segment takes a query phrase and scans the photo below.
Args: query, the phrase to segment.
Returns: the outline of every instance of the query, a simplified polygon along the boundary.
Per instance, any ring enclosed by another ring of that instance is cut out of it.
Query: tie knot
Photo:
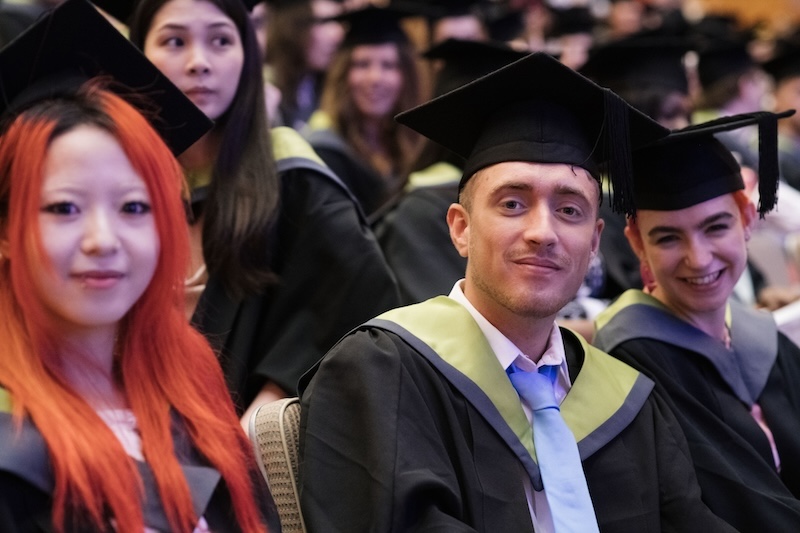
[[[538,368],[539,374],[545,375],[549,379],[551,383],[555,384],[560,367],[555,365],[544,365]]]
[[[532,410],[537,410],[549,408],[553,408],[558,409],[558,404],[555,398],[553,383],[550,378],[546,373],[536,372],[525,372],[516,369],[508,375],[512,384],[522,398],[524,398]]]

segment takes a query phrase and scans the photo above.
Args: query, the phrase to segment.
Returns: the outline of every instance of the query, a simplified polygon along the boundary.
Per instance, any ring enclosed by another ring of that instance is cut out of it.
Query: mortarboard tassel
[[[764,218],[765,214],[773,209],[777,202],[777,195],[779,171],[777,144],[778,140],[777,127],[777,116],[772,113],[765,113],[759,119],[759,166],[758,170],[759,178],[759,201],[758,210],[760,218]]]
[[[604,89],[605,117],[605,125],[607,132],[608,146],[604,147],[610,156],[607,170],[611,185],[611,206],[613,211],[631,216],[635,213],[632,177],[632,160],[629,127],[629,106],[622,98],[608,89]]]

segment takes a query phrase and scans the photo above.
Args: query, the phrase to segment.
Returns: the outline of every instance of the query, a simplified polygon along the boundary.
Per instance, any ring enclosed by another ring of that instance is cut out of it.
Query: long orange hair
[[[141,483],[137,470],[110,429],[64,378],[62,367],[71,362],[48,320],[33,284],[30,265],[45,260],[37,222],[45,156],[53,138],[80,124],[94,125],[109,131],[119,142],[132,165],[148,186],[158,234],[162,245],[155,273],[147,289],[122,320],[115,349],[114,376],[127,398],[138,423],[145,458],[153,472],[159,494],[172,530],[191,532],[197,523],[190,492],[175,453],[171,430],[173,419],[180,418],[196,450],[221,474],[231,498],[235,518],[243,532],[265,531],[254,495],[253,480],[259,478],[248,439],[242,432],[217,359],[207,341],[185,321],[181,290],[189,257],[188,235],[182,199],[182,170],[164,143],[139,112],[120,97],[89,83],[73,99],[41,102],[17,117],[0,137],[0,243],[6,244],[0,262],[0,384],[11,393],[15,421],[29,416],[47,443],[54,479],[53,523],[58,531],[70,530],[79,519],[105,529],[109,515],[114,518],[118,532],[142,532],[141,496]]]

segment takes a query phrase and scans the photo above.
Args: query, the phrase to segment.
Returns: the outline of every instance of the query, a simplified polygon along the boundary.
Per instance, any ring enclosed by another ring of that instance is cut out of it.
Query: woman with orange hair
[[[212,126],[204,115],[84,0],[67,0],[0,53],[0,209],[0,529],[5,533],[36,531],[79,532],[259,532],[280,531],[274,505],[260,478],[249,441],[241,429],[219,363],[208,341],[184,319],[182,286],[190,255],[183,199],[183,174],[175,157]],[[154,99],[124,87],[148,87]],[[113,80],[113,85],[94,77],[102,73]]]
[[[800,399],[794,384],[800,380],[800,348],[778,330],[773,316],[737,301],[734,295],[748,261],[747,243],[758,217],[774,209],[777,199],[776,120],[787,115],[766,112],[732,116],[678,130],[662,141],[633,153],[635,217],[629,218],[624,232],[642,267],[645,290],[629,289],[596,318],[595,345],[653,378],[657,392],[665,397],[685,433],[704,500],[711,510],[739,531],[796,531],[800,526]],[[761,132],[758,211],[747,195],[739,164],[715,134],[757,124]]]
[[[114,94],[88,83],[74,97],[42,100],[15,117],[0,138],[0,379],[0,529],[5,532],[38,530],[33,524],[50,523],[56,531],[152,531],[267,531],[254,496],[256,475],[249,442],[241,430],[216,357],[206,340],[184,320],[180,290],[190,252],[181,199],[182,171],[166,145],[138,111]]]

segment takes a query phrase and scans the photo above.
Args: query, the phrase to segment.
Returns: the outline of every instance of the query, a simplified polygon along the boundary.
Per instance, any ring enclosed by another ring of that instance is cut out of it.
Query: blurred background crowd
[[[517,59],[529,51],[544,51],[624,97],[630,104],[672,129],[730,114],[800,107],[800,3],[796,0],[743,1],[733,0],[435,0],[427,1],[347,0],[272,0],[247,2],[262,54],[269,126],[287,126],[301,133],[354,195],[368,219],[399,282],[404,304],[446,292],[463,275],[464,261],[450,247],[443,214],[454,197],[461,161],[393,121],[395,114]],[[741,300],[776,310],[800,296],[800,114],[780,122],[780,169],[783,182],[777,211],[761,223],[750,244],[751,264],[736,292]],[[607,302],[627,288],[641,286],[639,265],[621,234],[624,220],[605,210],[606,225],[601,252],[574,303],[563,311],[564,319],[591,319]],[[0,0],[0,47],[10,41],[56,0]],[[736,153],[749,180],[749,191],[757,200],[758,138],[753,127],[720,136],[728,147]],[[124,33],[136,2],[116,0],[95,2]]]

